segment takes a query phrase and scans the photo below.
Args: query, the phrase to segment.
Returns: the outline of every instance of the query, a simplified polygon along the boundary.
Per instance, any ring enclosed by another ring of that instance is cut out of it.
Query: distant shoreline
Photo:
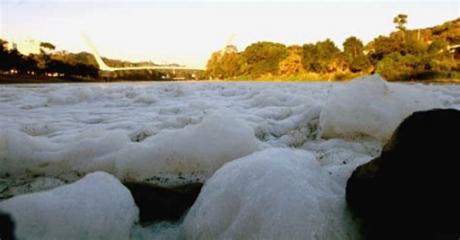
[[[350,81],[353,79],[347,80],[282,80],[232,80],[231,79],[227,80],[144,80],[122,79],[107,79],[99,78],[101,79],[84,78],[68,77],[64,78],[54,77],[41,76],[21,75],[4,75],[0,74],[0,85],[15,84],[37,84],[60,83],[101,83],[146,82],[213,82],[217,82],[221,83],[228,82],[238,82],[245,83],[243,82],[275,83],[279,83],[283,82],[290,83],[315,82],[331,82],[335,83],[346,82]],[[442,84],[460,84],[460,79],[435,79],[431,80],[427,80],[393,81],[391,82],[410,83]]]
[[[111,79],[97,78],[99,79],[89,78],[66,77],[64,78],[32,75],[6,75],[0,74],[0,85],[5,84],[36,84],[59,83],[99,83],[122,82],[156,82],[175,81],[173,80],[153,80],[149,81],[145,80]]]

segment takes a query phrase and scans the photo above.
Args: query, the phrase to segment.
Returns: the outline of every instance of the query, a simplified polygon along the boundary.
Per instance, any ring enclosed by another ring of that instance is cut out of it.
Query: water
[[[405,112],[425,106],[447,107],[460,109],[460,87],[450,85],[429,85],[411,84],[409,89],[416,89],[417,94],[401,85],[380,86],[379,83],[354,87],[341,83],[274,83],[222,82],[156,82],[152,83],[118,83],[7,85],[0,86],[0,198],[50,189],[76,180],[88,173],[101,170],[114,175],[121,180],[135,180],[170,186],[196,181],[205,182],[221,167],[235,159],[268,149],[302,150],[309,153],[319,166],[314,172],[321,171],[325,174],[317,178],[318,182],[331,181],[337,185],[332,198],[338,201],[335,206],[342,204],[346,179],[355,167],[378,156],[384,141],[371,131],[368,115],[383,116],[398,123]],[[155,237],[175,238],[180,235],[181,223],[157,225],[145,228],[135,225],[131,232],[133,238],[148,238]],[[351,129],[367,136],[356,138],[343,131],[324,137],[321,123],[327,122],[321,114],[326,108],[338,114],[327,115],[337,129],[343,129],[348,118],[356,123]],[[378,96],[346,97],[356,89],[373,89]],[[333,99],[342,99],[347,109],[357,109],[350,113],[334,110]],[[262,227],[266,224],[277,224],[275,219],[255,222],[254,229]],[[257,191],[245,201],[250,201],[260,194],[276,194],[277,191],[262,191]],[[320,199],[325,196],[318,186],[313,185],[314,196]],[[421,95],[426,96],[417,107],[409,102]],[[384,105],[389,102],[387,95],[400,100],[401,104]],[[284,210],[275,208],[272,214],[282,220]],[[300,229],[284,229],[284,231],[303,235]],[[236,194],[240,194],[235,185],[225,185]],[[247,166],[241,165],[242,172],[249,171]],[[230,222],[243,221],[235,216]],[[344,230],[349,238],[354,238],[353,234]],[[248,236],[261,236],[254,233],[247,232]],[[281,173],[279,181],[285,181]]]

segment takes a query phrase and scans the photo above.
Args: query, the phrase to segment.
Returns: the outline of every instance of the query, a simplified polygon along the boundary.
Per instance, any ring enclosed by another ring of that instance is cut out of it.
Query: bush
[[[376,71],[390,81],[395,81],[412,80],[418,78],[420,74],[421,76],[428,75],[430,71],[431,72],[434,64],[431,60],[422,56],[416,56],[409,54],[403,56],[399,53],[391,53],[383,58],[377,65]]]

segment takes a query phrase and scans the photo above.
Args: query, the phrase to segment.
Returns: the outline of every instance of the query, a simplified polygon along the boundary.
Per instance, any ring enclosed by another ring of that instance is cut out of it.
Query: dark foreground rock
[[[375,159],[368,163],[357,168],[347,182],[346,195],[348,204],[360,222],[365,239],[459,239],[460,233],[460,111],[454,110],[436,110],[417,112],[405,119],[394,133],[391,140],[386,145],[380,157]]]
[[[0,211],[0,239],[3,240],[12,240],[16,239],[14,235],[15,228],[15,224],[11,217],[7,214]]]
[[[143,224],[161,221],[176,221],[180,219],[189,208],[193,205],[201,190],[203,184],[199,183],[195,183],[172,188],[166,188],[154,185],[143,183],[132,183],[123,183],[130,191],[140,211],[140,222]]]

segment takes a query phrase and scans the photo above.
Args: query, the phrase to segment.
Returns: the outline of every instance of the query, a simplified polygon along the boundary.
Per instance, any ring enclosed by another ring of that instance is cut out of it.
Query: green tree
[[[349,70],[352,72],[359,72],[366,71],[371,67],[371,63],[369,59],[366,55],[362,54],[353,59],[351,63],[349,65]]]
[[[401,40],[394,36],[390,37],[383,36],[379,36],[376,38],[371,42],[367,45],[367,48],[370,53],[370,56],[374,63],[381,60],[382,59],[387,55],[394,52],[400,52],[403,47],[403,43]]]
[[[337,70],[342,65],[343,59],[340,49],[336,46],[334,42],[329,39],[325,39],[327,40],[317,42],[316,44],[304,44],[302,47],[303,50],[302,63],[305,70],[311,72],[323,73],[330,72]]]
[[[351,36],[344,41],[343,46],[345,55],[352,61],[353,60],[357,57],[363,55],[364,46],[361,40],[353,36]]]
[[[307,43],[302,46],[302,63],[303,67],[306,71],[313,72],[318,72],[322,69],[320,69],[320,65],[318,61],[318,53],[317,48],[315,44]]]
[[[316,47],[318,56],[318,61],[320,68],[320,72],[325,73],[329,72],[333,72],[341,68],[344,62],[341,53],[340,49],[336,46],[334,42],[329,39],[325,39],[327,40],[321,41],[316,43]]]
[[[318,53],[318,58],[325,61],[330,60],[336,57],[341,52],[339,48],[336,46],[334,42],[329,39],[325,39],[327,40],[317,42],[316,45],[316,46]]]
[[[426,53],[428,48],[428,44],[424,41],[420,39],[420,36],[419,31],[407,31],[405,34],[405,40],[403,43],[403,48],[401,51],[402,54],[407,54],[420,55]]]
[[[359,72],[368,70],[371,65],[371,63],[369,59],[364,53],[364,46],[361,40],[353,36],[351,36],[344,41],[343,45],[344,49],[344,53],[348,66],[349,70],[352,72]]]
[[[221,71],[224,78],[236,77],[244,72],[245,64],[244,58],[239,53],[235,52],[228,52],[223,54],[218,63]]]
[[[431,58],[426,56],[417,56],[410,54],[403,55],[398,52],[396,52],[388,55],[377,64],[376,71],[383,76],[388,80],[393,81],[412,80],[416,80],[428,78],[432,78],[435,73],[433,68],[435,64]]]
[[[395,18],[394,16],[393,23],[397,24],[396,25],[396,28],[401,31],[405,31],[406,29],[405,25],[407,24],[407,20],[408,16],[405,14],[398,14]]]
[[[8,42],[2,39],[0,39],[0,53],[3,53],[7,51],[6,45]]]
[[[256,77],[266,74],[278,74],[279,62],[285,58],[288,54],[287,50],[285,45],[279,43],[267,42],[257,42],[247,47],[242,54],[247,64],[247,68],[246,70],[249,75]]]
[[[51,50],[49,51],[54,50],[56,49],[55,45],[52,44],[48,42],[41,42],[40,44],[40,48],[42,49]]]
[[[296,74],[302,71],[303,70],[302,59],[301,55],[296,51],[292,51],[286,58],[279,63],[279,73],[283,75],[289,75]]]
[[[428,47],[427,52],[430,54],[435,54],[444,53],[448,52],[448,46],[449,46],[447,41],[441,39],[437,39],[437,40],[432,41]]]
[[[6,45],[8,42],[2,39],[0,39],[0,70],[2,70],[7,71],[11,69],[10,58],[10,56],[8,50],[7,51]]]
[[[219,78],[217,79],[223,78],[223,71],[220,65],[221,53],[220,51],[213,52],[210,58],[207,63],[206,72],[206,76],[207,76],[212,79]]]

